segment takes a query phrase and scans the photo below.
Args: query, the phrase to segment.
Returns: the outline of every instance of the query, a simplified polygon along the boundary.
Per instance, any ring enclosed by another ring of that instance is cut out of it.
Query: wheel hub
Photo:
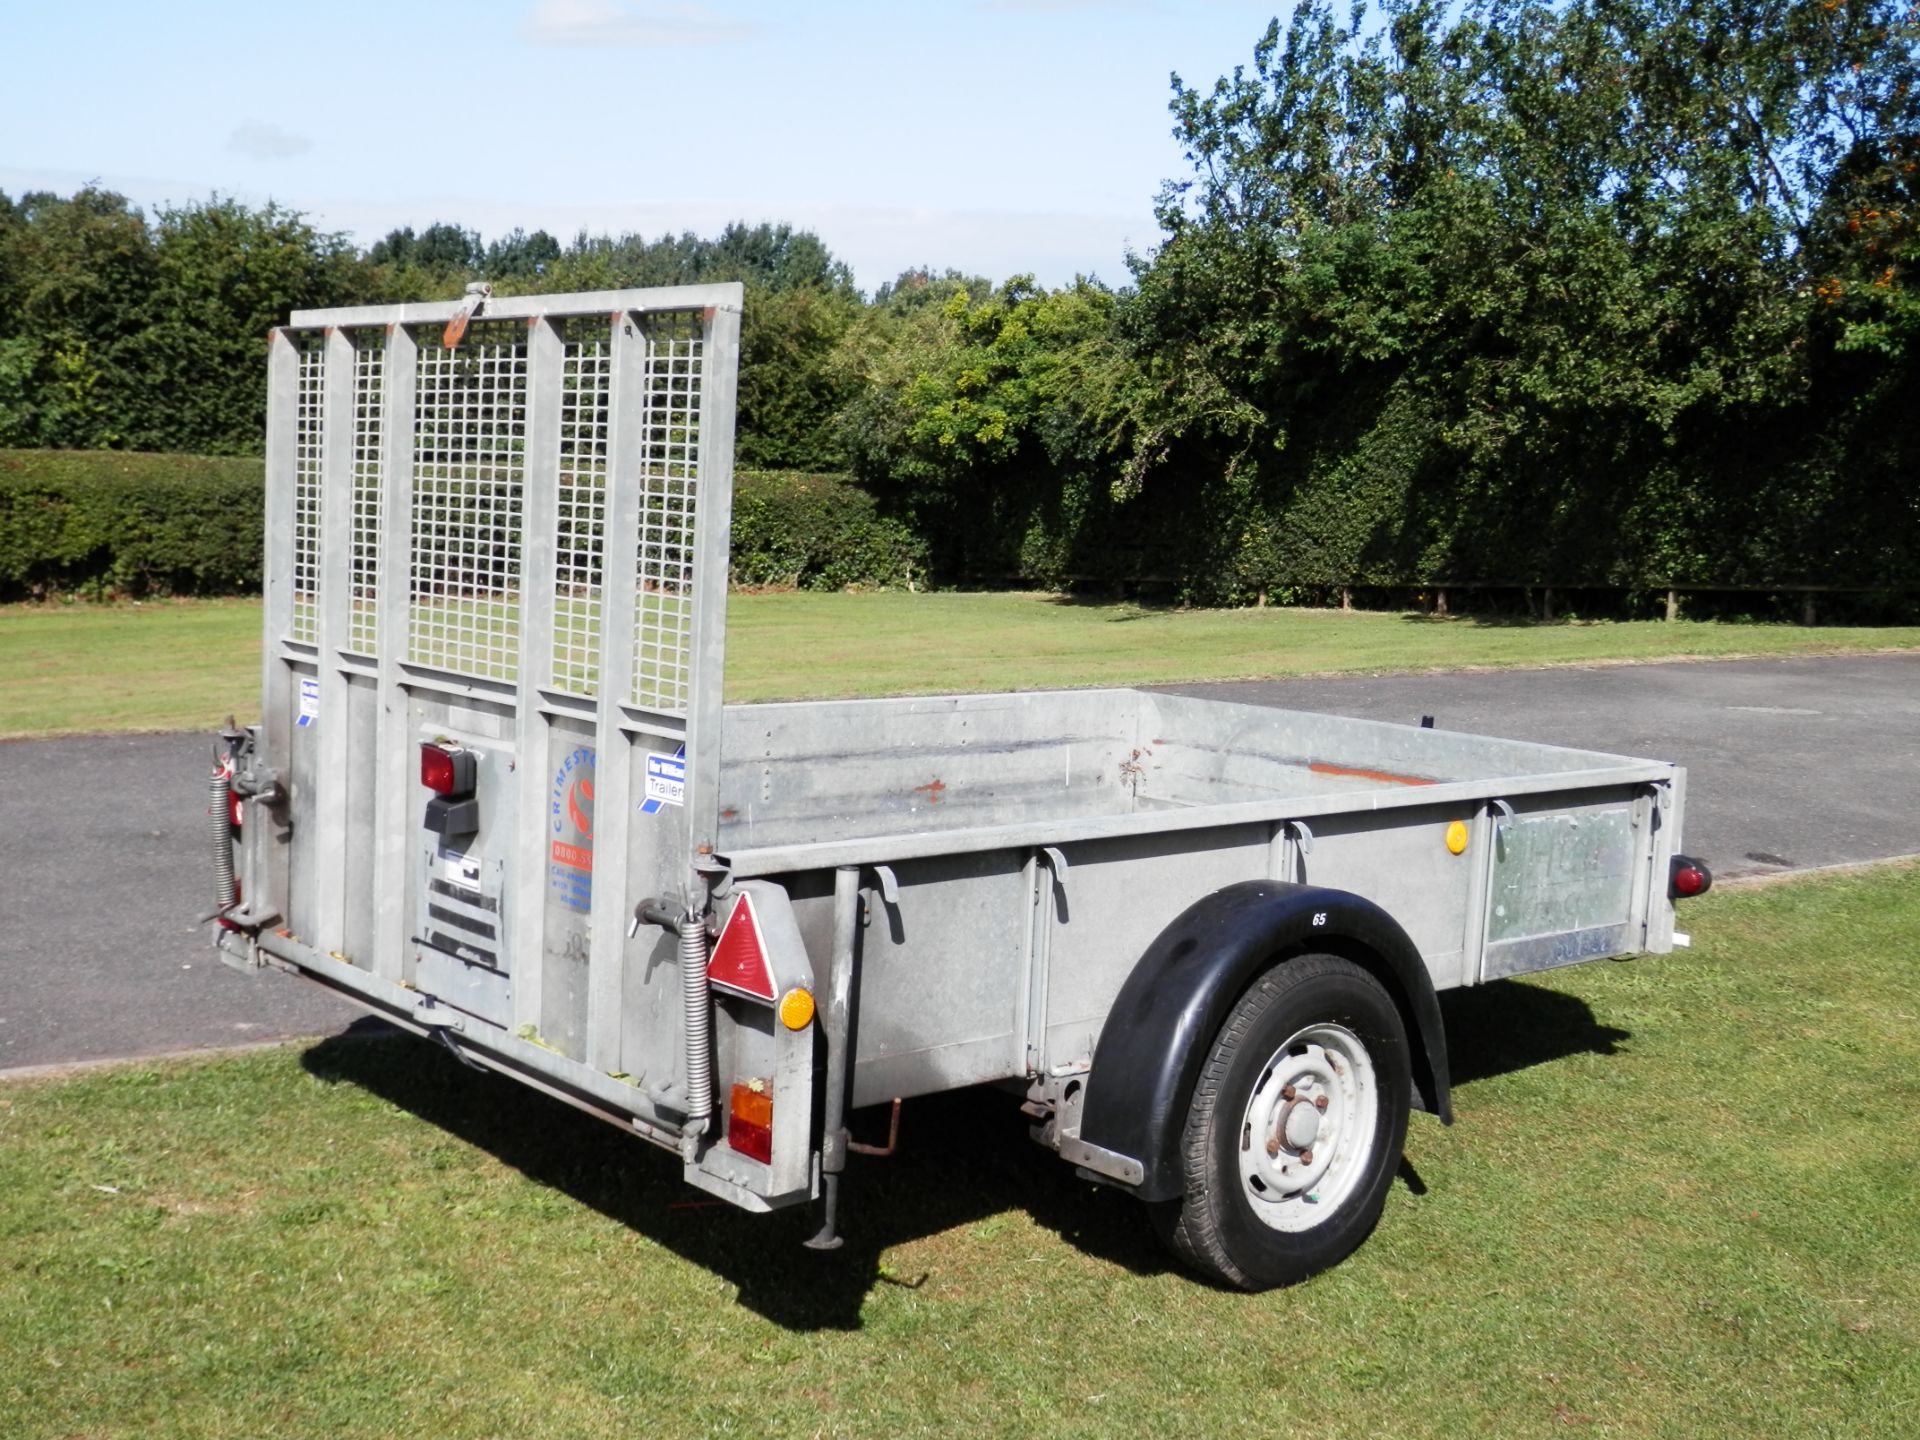
[[[1303,1151],[1311,1148],[1321,1129],[1321,1113],[1310,1100],[1296,1099],[1288,1104],[1281,1117],[1280,1130],[1286,1146],[1297,1151]]]
[[[1273,1055],[1249,1099],[1241,1130],[1239,1169],[1254,1214],[1265,1224],[1280,1230],[1303,1230],[1328,1218],[1360,1183],[1378,1117],[1373,1063],[1362,1041],[1343,1026],[1323,1023],[1300,1031]]]

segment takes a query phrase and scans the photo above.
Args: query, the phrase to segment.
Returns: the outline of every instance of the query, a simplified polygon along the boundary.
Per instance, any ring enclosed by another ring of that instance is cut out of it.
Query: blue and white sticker
[[[313,677],[301,677],[299,684],[299,711],[296,725],[303,728],[311,726],[317,719],[320,707],[320,690],[318,678]]]
[[[643,814],[656,814],[666,805],[681,807],[684,803],[686,774],[685,747],[682,743],[672,755],[651,752],[646,755],[645,798],[639,808]]]

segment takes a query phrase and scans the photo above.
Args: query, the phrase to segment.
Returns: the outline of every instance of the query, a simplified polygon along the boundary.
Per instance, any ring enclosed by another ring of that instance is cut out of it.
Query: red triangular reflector
[[[746,997],[772,1003],[775,998],[775,987],[758,922],[749,893],[741,892],[723,928],[709,963],[707,974],[710,982],[717,988]]]

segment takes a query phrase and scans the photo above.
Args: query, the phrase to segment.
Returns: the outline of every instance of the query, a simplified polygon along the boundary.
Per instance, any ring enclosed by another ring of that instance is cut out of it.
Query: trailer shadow
[[[1446,992],[1439,997],[1447,1038],[1452,1083],[1456,1086],[1521,1070],[1578,1054],[1614,1055],[1632,1033],[1601,1022],[1584,999],[1519,980],[1505,980]]]
[[[736,1287],[738,1303],[791,1330],[856,1329],[875,1289],[964,1277],[970,1248],[996,1242],[995,1217],[1021,1214],[1085,1253],[1137,1274],[1157,1274],[1175,1268],[1153,1234],[1144,1208],[1121,1192],[1087,1183],[1029,1139],[1014,1096],[986,1088],[918,1098],[906,1105],[897,1153],[888,1158],[853,1157],[843,1189],[840,1250],[821,1254],[803,1247],[816,1222],[811,1206],[764,1216],[745,1213],[684,1184],[676,1158],[505,1078],[467,1068],[439,1047],[374,1022],[364,1022],[305,1051],[304,1067],[322,1081],[356,1085],[724,1279]],[[1582,1053],[1613,1054],[1630,1033],[1604,1024],[1578,998],[1522,982],[1504,981],[1442,996],[1454,1083],[1464,1084]],[[934,1239],[922,1258],[936,1273],[901,1272],[885,1261],[894,1247]],[[887,1115],[877,1108],[851,1117],[856,1139],[884,1140]],[[1400,1178],[1416,1196],[1427,1188],[1409,1165]]]
[[[891,1158],[853,1157],[843,1188],[840,1224],[844,1247],[824,1254],[803,1248],[816,1223],[811,1206],[767,1215],[750,1215],[684,1184],[677,1158],[500,1076],[469,1070],[440,1048],[403,1033],[358,1028],[314,1045],[302,1057],[305,1068],[322,1081],[355,1085],[484,1151],[538,1184],[553,1188],[736,1286],[738,1303],[793,1331],[860,1328],[864,1304],[881,1285],[917,1287],[933,1276],[902,1272],[882,1261],[893,1247],[938,1237],[930,1260],[951,1279],[963,1275],[967,1250],[992,1238],[968,1235],[967,1228],[1009,1212],[1022,1212],[1085,1252],[1140,1274],[1170,1269],[1141,1207],[1125,1195],[1081,1181],[1057,1157],[1030,1142],[1014,1096],[977,1089],[914,1100],[905,1109],[898,1151]],[[856,1111],[851,1121],[856,1139],[884,1140],[886,1114]]]

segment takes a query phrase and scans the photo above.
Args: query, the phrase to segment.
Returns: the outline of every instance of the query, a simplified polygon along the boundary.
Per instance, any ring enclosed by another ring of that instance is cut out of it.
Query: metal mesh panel
[[[525,325],[505,321],[473,324],[456,350],[443,349],[437,329],[421,331],[417,366],[408,658],[417,663],[493,679],[517,678],[521,536],[528,366]]]
[[[355,334],[355,400],[350,578],[351,603],[348,648],[365,656],[377,653],[379,578],[380,573],[383,471],[385,343],[384,331]]]
[[[640,502],[635,613],[633,704],[665,712],[684,712],[689,699],[699,447],[699,418],[705,345],[702,315],[696,311],[648,316],[641,447]]]
[[[293,589],[289,639],[317,645],[322,532],[327,353],[324,334],[310,333],[297,337],[298,357],[295,438],[293,540]]]
[[[554,687],[590,697],[598,691],[612,368],[612,348],[608,320],[596,317],[576,320],[564,326],[557,509],[555,541],[552,673]]]

